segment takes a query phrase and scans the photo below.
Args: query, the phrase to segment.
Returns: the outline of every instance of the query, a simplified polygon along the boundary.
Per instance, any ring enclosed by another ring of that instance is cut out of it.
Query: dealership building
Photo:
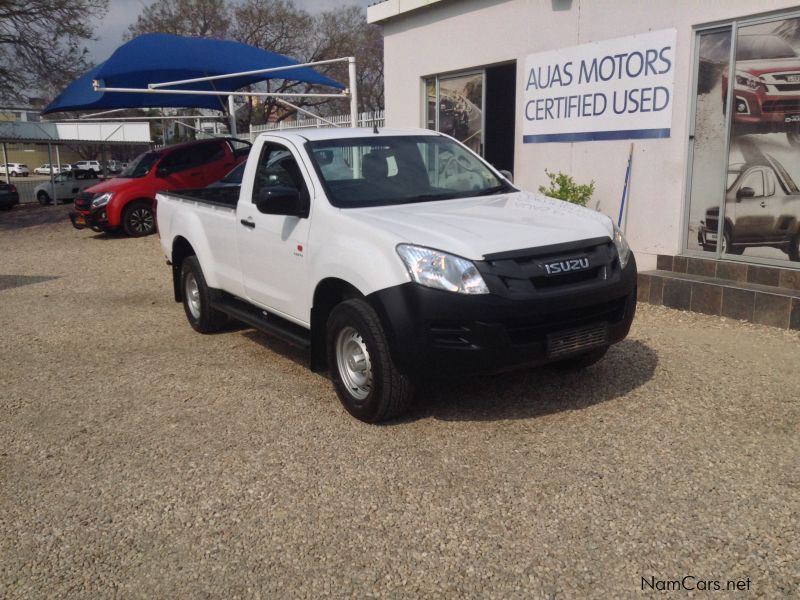
[[[545,171],[570,173],[578,183],[595,182],[595,191],[587,206],[619,220],[638,258],[641,300],[785,327],[800,327],[800,51],[800,9],[790,0],[663,1],[647,0],[386,0],[368,7],[368,21],[383,26],[387,127],[426,127],[453,135],[500,169],[512,171],[516,185],[531,191],[548,182]]]

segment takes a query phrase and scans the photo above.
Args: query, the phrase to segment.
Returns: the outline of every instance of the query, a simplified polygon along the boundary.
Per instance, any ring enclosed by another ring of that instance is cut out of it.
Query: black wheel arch
[[[322,280],[318,283],[314,291],[311,313],[311,369],[315,372],[321,372],[327,368],[326,345],[326,327],[329,315],[335,306],[346,300],[354,298],[364,298],[363,294],[355,286],[340,278],[330,277]]]
[[[177,236],[173,241],[172,250],[172,260],[171,258],[174,293],[174,300],[178,303],[182,302],[183,298],[183,294],[181,282],[181,271],[184,260],[190,256],[196,256],[196,252],[187,239],[181,236]]]

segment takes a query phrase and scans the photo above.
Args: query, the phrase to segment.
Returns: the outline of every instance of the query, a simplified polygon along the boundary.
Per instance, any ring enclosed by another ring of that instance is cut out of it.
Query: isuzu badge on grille
[[[583,270],[588,269],[590,264],[588,257],[580,257],[582,258],[571,259],[546,263],[544,265],[547,274],[552,275]]]

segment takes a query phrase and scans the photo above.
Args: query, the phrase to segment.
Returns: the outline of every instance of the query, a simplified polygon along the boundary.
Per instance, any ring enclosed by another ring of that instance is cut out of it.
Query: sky
[[[101,62],[110,56],[117,47],[122,44],[122,37],[129,25],[133,24],[144,7],[150,4],[155,0],[109,0],[109,10],[104,19],[96,25],[95,30],[96,41],[87,43],[91,60],[96,63]],[[365,7],[376,2],[376,0],[294,0],[295,5],[313,13],[354,4]]]

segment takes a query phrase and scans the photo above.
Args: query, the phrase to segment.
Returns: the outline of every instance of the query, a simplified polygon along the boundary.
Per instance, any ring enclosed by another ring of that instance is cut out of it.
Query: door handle
[[[243,226],[253,229],[256,227],[255,222],[250,218],[246,219],[241,219],[240,222]]]
[[[766,207],[766,205],[765,201],[761,201],[760,204],[761,207],[764,208]]]

